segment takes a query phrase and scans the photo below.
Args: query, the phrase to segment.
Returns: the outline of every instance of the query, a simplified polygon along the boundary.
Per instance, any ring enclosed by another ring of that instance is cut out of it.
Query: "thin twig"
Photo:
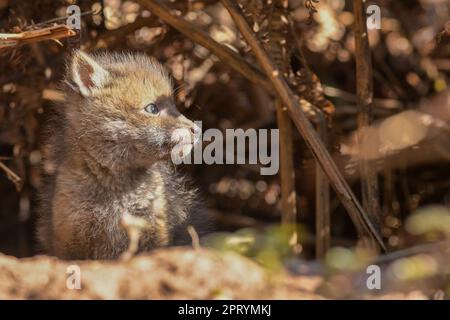
[[[282,224],[295,225],[297,218],[296,202],[295,181],[295,175],[293,159],[293,149],[292,128],[291,121],[286,109],[284,107],[280,101],[277,101],[277,106],[276,110],[278,127],[280,131],[280,174],[281,196],[282,218]]]
[[[319,162],[315,159],[315,201],[316,239],[315,243],[316,249],[316,259],[323,259],[330,246],[331,233],[330,218],[330,193],[328,179],[321,167]],[[305,81],[309,91],[317,90],[313,77],[313,73],[307,61],[304,53],[301,39],[296,36],[294,26],[291,20],[290,29],[295,41],[295,44],[298,51],[299,58],[306,72],[306,81]],[[327,148],[328,134],[326,118],[322,110],[318,109],[316,119],[316,129],[323,143]],[[316,97],[313,93],[311,96]],[[333,105],[333,110],[336,110]]]
[[[17,190],[20,190],[22,186],[22,179],[15,173],[10,169],[2,162],[0,160],[0,169],[2,169],[6,174],[9,180],[11,180],[15,185]]]
[[[371,106],[373,98],[373,85],[372,66],[365,14],[365,7],[362,0],[354,0],[353,4],[355,19],[354,29],[355,39],[356,78],[357,88],[357,102],[358,112],[357,116],[359,149],[362,154],[367,146],[365,136],[367,130],[369,126],[370,118]],[[359,166],[361,177],[361,182],[363,205],[365,210],[379,231],[381,230],[380,223],[379,189],[376,171],[373,162],[362,156],[359,161]]]
[[[43,26],[47,25],[60,21],[68,21],[66,20],[72,16],[66,15],[68,16],[64,16],[52,19],[37,23],[38,24],[33,24],[26,27],[25,30],[34,30],[35,28],[39,28]],[[89,10],[91,11],[87,11],[80,13],[80,17],[86,16],[89,15],[97,15],[101,12],[97,10]]]
[[[316,210],[316,259],[323,259],[330,246],[331,233],[330,216],[330,191],[327,177],[321,167],[319,162],[315,159],[315,182],[316,202],[315,206]],[[322,121],[317,122],[317,130],[326,148],[327,144],[327,132],[325,116],[321,113]]]
[[[338,98],[348,102],[357,103],[357,96],[351,93],[338,88],[327,85],[323,85],[324,94],[329,97]],[[376,108],[381,109],[384,111],[388,110],[393,112],[398,111],[404,108],[404,104],[400,101],[395,99],[380,99],[374,98],[372,102],[372,108]]]
[[[227,9],[241,33],[251,47],[259,63],[271,81],[276,92],[280,100],[286,105],[297,128],[311,150],[316,159],[320,162],[321,166],[334,188],[341,201],[347,210],[358,232],[361,239],[365,243],[367,247],[376,248],[377,243],[381,248],[385,249],[381,237],[364,211],[348,185],[339,171],[336,165],[314,129],[303,112],[296,98],[279,71],[266,53],[248,25],[240,10],[235,4],[228,0],[220,0]]]
[[[192,225],[190,225],[187,227],[187,231],[190,237],[191,237],[192,245],[193,249],[197,250],[201,248],[200,246],[200,242],[198,234],[195,229]]]
[[[375,263],[380,264],[388,263],[388,262],[415,255],[423,253],[432,253],[445,254],[445,252],[450,250],[450,240],[444,240],[442,241],[425,244],[422,244],[414,246],[408,248],[395,251],[389,253],[378,257]]]
[[[76,32],[67,26],[65,25],[57,25],[53,26],[35,30],[20,32],[22,33],[0,33],[0,49],[16,46],[20,44],[38,42],[46,40],[56,40],[69,37],[76,35]]]
[[[276,104],[276,109],[277,125],[279,129],[280,137],[280,173],[279,171],[281,190],[281,205],[282,211],[281,222],[289,228],[290,237],[290,243],[295,249],[298,239],[297,229],[295,226],[297,222],[297,215],[294,162],[293,149],[293,137],[292,122],[286,108],[278,98]],[[292,73],[290,62],[291,54],[291,50],[286,42],[279,41],[280,38],[285,38],[289,31],[288,26],[284,21],[288,15],[288,10],[287,1],[283,0],[276,0],[271,3],[266,3],[264,8],[271,13],[266,17],[260,19],[268,19],[268,32],[266,48],[272,55],[276,57],[275,62],[283,74],[288,74]],[[264,20],[259,20],[260,25],[264,23]]]

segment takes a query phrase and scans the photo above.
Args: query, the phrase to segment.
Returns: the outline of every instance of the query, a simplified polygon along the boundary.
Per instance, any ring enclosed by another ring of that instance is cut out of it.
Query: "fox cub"
[[[199,232],[207,229],[205,212],[199,204],[196,189],[192,188],[186,178],[176,173],[170,158],[171,150],[177,142],[172,134],[175,129],[187,129],[193,134],[193,123],[178,112],[174,103],[170,78],[159,62],[140,54],[105,53],[92,55],[77,50],[72,56],[64,83],[65,102],[58,109],[52,125],[48,130],[49,161],[52,165],[41,197],[40,216],[38,223],[38,241],[48,253],[66,259],[115,259],[129,247],[127,234],[120,224],[122,215],[126,213],[146,219],[151,228],[142,234],[139,244],[139,250],[147,250],[157,247],[186,243],[189,238],[186,229],[191,224]]]

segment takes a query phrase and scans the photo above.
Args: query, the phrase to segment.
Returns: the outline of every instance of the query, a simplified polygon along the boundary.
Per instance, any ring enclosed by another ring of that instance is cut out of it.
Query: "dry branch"
[[[17,190],[20,190],[22,187],[22,179],[15,173],[2,162],[0,160],[0,169],[2,169],[6,174],[9,180],[10,179],[15,185]]]
[[[316,222],[316,259],[323,259],[330,246],[331,233],[330,216],[330,193],[328,180],[326,175],[320,166],[320,164],[316,159],[315,164],[315,182],[316,204],[315,203],[316,212],[315,216]],[[317,131],[326,147],[328,142],[326,123],[323,113],[321,116],[323,120],[318,122],[317,127]]]
[[[46,100],[57,102],[64,102],[65,100],[65,99],[63,91],[59,90],[51,89],[44,89],[42,93],[42,97],[45,101]]]
[[[364,136],[370,121],[371,104],[373,99],[373,87],[372,66],[365,14],[365,7],[362,0],[353,0],[354,8],[355,22],[354,26],[355,40],[355,49],[357,89],[357,102],[358,112],[357,117],[359,142],[360,150],[363,150]],[[380,223],[379,190],[377,176],[373,163],[366,159],[361,158],[359,162],[359,168],[361,176],[361,183],[363,203],[364,209],[375,224],[378,225],[378,230],[381,230]]]
[[[384,245],[380,236],[361,206],[336,166],[327,150],[321,141],[319,137],[303,112],[296,98],[284,79],[257,39],[256,39],[241,12],[230,0],[221,0],[223,4],[227,9],[244,37],[253,50],[253,52],[261,66],[269,77],[280,100],[286,105],[297,128],[316,158],[320,163],[322,168],[327,175],[337,194],[350,216],[356,228],[361,239],[365,243],[367,247],[376,248],[377,244],[382,248],[385,249]]]
[[[286,108],[280,100],[277,100],[276,105],[277,127],[278,125],[280,136],[280,171],[281,199],[282,215],[281,220],[283,224],[294,226],[297,220],[297,215],[294,162],[292,122]],[[288,9],[286,0],[276,0],[272,4],[268,3],[264,5],[264,9],[271,13],[265,17],[255,18],[258,23],[262,25],[267,21],[267,37],[266,48],[275,59],[276,64],[283,74],[293,74],[290,63],[291,50],[286,41],[281,41],[278,39],[287,39],[290,30],[285,22],[288,15]],[[298,237],[296,233],[296,228],[292,228],[293,244],[297,241]]]
[[[26,31],[19,33],[0,33],[0,49],[12,47],[22,44],[29,43],[33,43],[48,40],[57,40],[69,37],[75,36],[77,33],[66,25],[54,25],[56,26],[47,27],[35,30]]]
[[[293,159],[292,127],[290,118],[281,102],[277,100],[277,107],[276,109],[278,126],[280,130],[280,177],[281,193],[282,223],[292,225],[296,224],[297,217],[295,183],[295,173]]]
[[[330,193],[328,180],[320,165],[319,161],[315,160],[315,203],[316,243],[316,258],[320,259],[325,257],[326,252],[330,246],[331,233],[330,218]],[[321,84],[314,75],[305,57],[303,50],[302,41],[296,36],[292,21],[290,22],[290,29],[297,49],[299,54],[299,59],[304,67],[306,76],[302,78],[307,81],[300,81],[300,83],[306,82],[306,86],[314,104],[318,106],[316,121],[316,129],[323,143],[327,148],[328,134],[326,116],[322,110],[326,112],[328,110],[334,113],[336,109],[332,103],[316,92],[323,90]]]

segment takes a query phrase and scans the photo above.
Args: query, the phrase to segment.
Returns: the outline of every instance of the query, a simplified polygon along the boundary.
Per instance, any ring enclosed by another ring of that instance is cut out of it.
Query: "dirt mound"
[[[302,283],[311,289],[317,281],[313,277],[299,282],[300,287],[292,287],[284,275],[271,276],[263,269],[252,261],[234,254],[228,253],[223,254],[203,249],[195,250],[184,248],[159,249],[148,254],[137,256],[128,261],[63,261],[49,256],[37,256],[32,258],[20,259],[0,254],[0,299],[223,299],[319,299],[322,298],[301,287]],[[79,266],[81,278],[81,289],[68,289],[67,282],[71,286],[73,278],[71,266]]]

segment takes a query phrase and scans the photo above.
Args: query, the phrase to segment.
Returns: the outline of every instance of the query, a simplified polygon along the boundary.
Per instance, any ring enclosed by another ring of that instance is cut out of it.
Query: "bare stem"
[[[381,230],[380,225],[379,190],[377,175],[374,169],[375,167],[372,161],[365,159],[364,154],[367,141],[364,136],[369,125],[370,119],[371,106],[373,98],[373,81],[371,56],[366,23],[364,5],[362,0],[354,0],[354,6],[355,22],[354,26],[355,34],[355,45],[357,96],[357,107],[358,111],[357,116],[358,132],[357,137],[361,156],[359,162],[359,166],[361,178],[361,182],[363,205],[365,210],[379,231]]]

